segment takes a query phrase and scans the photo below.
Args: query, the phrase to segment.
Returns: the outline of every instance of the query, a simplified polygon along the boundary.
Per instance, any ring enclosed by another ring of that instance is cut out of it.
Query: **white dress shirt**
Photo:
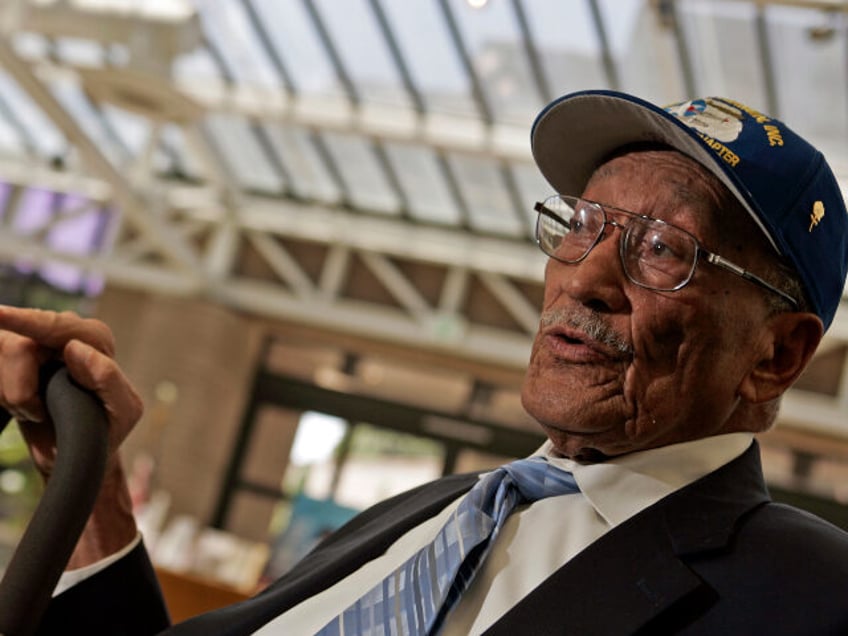
[[[57,595],[90,577],[109,566],[131,552],[138,544],[142,539],[141,534],[137,533],[135,538],[126,546],[119,551],[105,558],[87,566],[72,570],[67,570],[63,572],[54,589],[53,596]]]
[[[745,433],[734,433],[633,453],[598,464],[585,464],[552,456],[550,443],[544,444],[537,453],[547,456],[551,462],[573,473],[581,492],[548,498],[520,508],[509,517],[489,555],[469,588],[446,620],[443,632],[446,636],[466,636],[482,633],[556,570],[609,530],[668,495],[713,471],[739,456],[751,445],[753,435]],[[303,602],[276,618],[256,633],[265,636],[289,634],[313,634],[433,539],[460,501],[460,497],[435,516],[403,535],[380,557],[367,563],[335,585]]]

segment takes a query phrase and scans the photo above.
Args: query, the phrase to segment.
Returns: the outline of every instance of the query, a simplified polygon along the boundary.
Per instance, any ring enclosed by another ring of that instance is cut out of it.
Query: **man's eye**
[[[653,236],[648,243],[650,256],[654,258],[676,258],[677,255],[670,245],[665,242],[658,236]]]
[[[589,211],[585,210],[577,210],[574,216],[570,219],[569,224],[570,232],[573,234],[585,233],[589,231],[589,222],[593,221],[589,216]]]

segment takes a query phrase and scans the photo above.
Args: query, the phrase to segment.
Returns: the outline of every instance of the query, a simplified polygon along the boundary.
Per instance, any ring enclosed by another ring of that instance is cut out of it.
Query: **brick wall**
[[[118,360],[138,389],[146,405],[145,415],[125,445],[124,459],[128,466],[143,451],[155,457],[154,486],[169,491],[172,497],[171,512],[192,514],[203,524],[212,516],[232,445],[246,402],[261,338],[261,328],[248,318],[214,304],[193,299],[166,297],[118,289],[108,289],[97,304],[96,316],[109,324],[116,335]],[[242,524],[242,530],[261,532],[267,525],[267,519],[257,519],[255,524]]]

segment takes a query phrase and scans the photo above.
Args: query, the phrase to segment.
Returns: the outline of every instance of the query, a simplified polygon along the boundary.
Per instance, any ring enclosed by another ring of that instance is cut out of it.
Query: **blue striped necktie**
[[[552,466],[541,456],[507,464],[486,475],[467,494],[431,543],[427,545],[317,632],[321,636],[348,636],[372,634],[383,636],[421,636],[436,633],[447,614],[473,579],[477,567],[485,558],[506,518],[519,505],[552,496],[578,492],[578,488],[572,474]]]

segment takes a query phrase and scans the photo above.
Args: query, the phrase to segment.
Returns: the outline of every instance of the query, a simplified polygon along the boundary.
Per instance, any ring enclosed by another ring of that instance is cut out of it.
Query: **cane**
[[[0,634],[6,636],[26,636],[36,630],[53,592],[91,512],[102,482],[106,464],[108,427],[105,412],[95,396],[75,383],[64,367],[59,367],[44,383],[45,404],[56,429],[57,455],[52,473],[40,500],[0,582]],[[5,426],[5,418],[0,428]]]

